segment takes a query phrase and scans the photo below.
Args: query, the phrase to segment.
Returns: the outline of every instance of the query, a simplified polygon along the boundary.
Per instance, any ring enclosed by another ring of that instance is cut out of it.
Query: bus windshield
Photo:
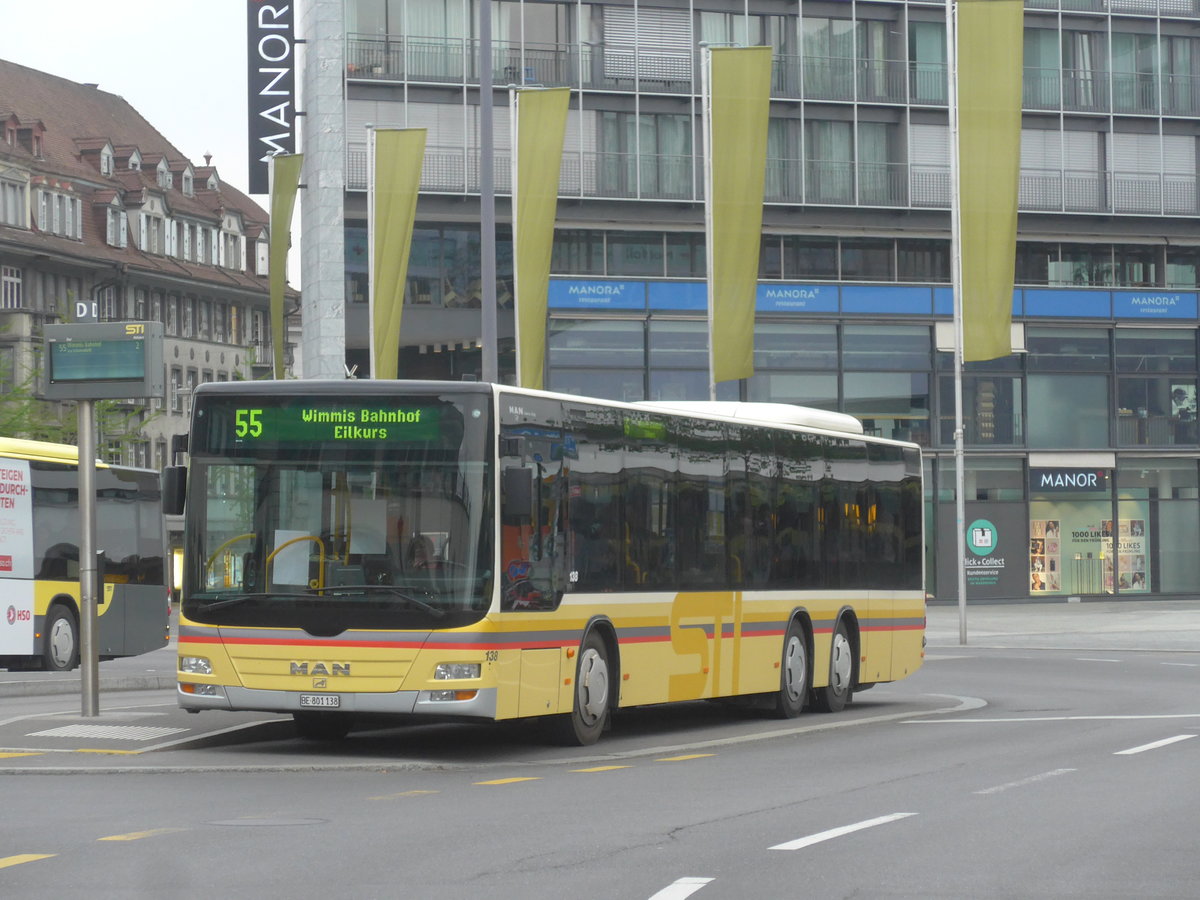
[[[489,412],[485,395],[448,397],[379,395],[353,403],[326,397],[234,398],[199,396],[191,445],[184,611],[189,619],[205,624],[301,628],[315,635],[331,636],[355,629],[428,629],[470,625],[486,613],[492,590],[491,518]]]

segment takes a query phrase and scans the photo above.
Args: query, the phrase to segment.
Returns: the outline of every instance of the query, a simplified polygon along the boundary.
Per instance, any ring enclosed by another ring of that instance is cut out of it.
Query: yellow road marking
[[[147,830],[103,837],[96,839],[99,841],[132,841],[155,836],[180,832],[186,830],[182,828],[159,828]]]
[[[609,765],[607,766],[600,766],[575,770],[571,770],[572,772],[583,773],[591,773],[609,771],[632,767],[628,765]]]
[[[58,854],[23,854],[4,858],[0,858],[0,869],[38,860],[50,858]]]
[[[498,779],[488,781],[476,782],[475,785],[501,785],[527,781],[540,780],[540,777],[514,777],[512,778]]]
[[[715,754],[692,754],[688,755],[684,755],[662,758],[655,760],[660,762],[679,761],[683,761],[708,757],[715,756]]]
[[[0,754],[0,758],[15,758],[39,755],[43,755],[39,752],[5,752]]]
[[[138,755],[143,751],[135,750],[101,749],[78,748],[72,752],[83,753],[122,755]]]
[[[409,791],[399,792],[394,794],[380,795],[368,798],[372,800],[386,800],[400,798],[435,794],[439,792],[435,790],[411,790]]]

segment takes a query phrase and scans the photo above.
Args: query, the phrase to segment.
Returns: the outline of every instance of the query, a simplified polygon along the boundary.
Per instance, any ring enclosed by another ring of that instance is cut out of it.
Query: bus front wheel
[[[819,710],[827,712],[839,712],[850,702],[854,669],[853,648],[845,622],[839,622],[831,641],[829,674],[827,686],[814,689],[814,704]]]
[[[610,696],[610,672],[605,642],[593,631],[586,638],[580,648],[574,685],[572,711],[568,714],[556,717],[552,727],[552,733],[557,742],[569,745],[587,746],[596,743],[604,729],[608,720]]]
[[[61,604],[52,607],[48,613],[44,625],[44,643],[42,657],[43,669],[50,671],[66,671],[74,669],[79,664],[79,633],[78,624],[72,612]]]
[[[783,647],[781,663],[780,688],[776,698],[774,710],[778,718],[794,718],[803,711],[808,691],[808,655],[804,632],[798,624],[793,621],[788,630]]]

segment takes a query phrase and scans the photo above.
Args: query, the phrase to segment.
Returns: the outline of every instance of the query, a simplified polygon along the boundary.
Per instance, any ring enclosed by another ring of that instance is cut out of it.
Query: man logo
[[[349,676],[351,672],[351,663],[333,663],[319,662],[311,663],[307,661],[290,661],[290,674],[295,675],[330,676]]]
[[[312,686],[315,689],[321,689],[327,687],[327,678],[314,678]]]

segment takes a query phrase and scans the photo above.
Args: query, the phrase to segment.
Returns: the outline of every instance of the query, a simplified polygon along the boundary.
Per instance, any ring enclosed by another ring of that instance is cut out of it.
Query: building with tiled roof
[[[36,385],[42,325],[75,320],[77,304],[94,303],[100,321],[152,320],[164,323],[167,396],[141,409],[141,437],[133,442],[100,441],[101,452],[109,461],[156,467],[165,464],[170,435],[185,431],[191,391],[200,382],[248,378],[271,359],[268,268],[269,215],[242,192],[223,182],[209,159],[196,166],[121,96],[98,89],[0,59],[0,394],[26,382]],[[294,291],[288,298],[289,309],[299,306]]]

